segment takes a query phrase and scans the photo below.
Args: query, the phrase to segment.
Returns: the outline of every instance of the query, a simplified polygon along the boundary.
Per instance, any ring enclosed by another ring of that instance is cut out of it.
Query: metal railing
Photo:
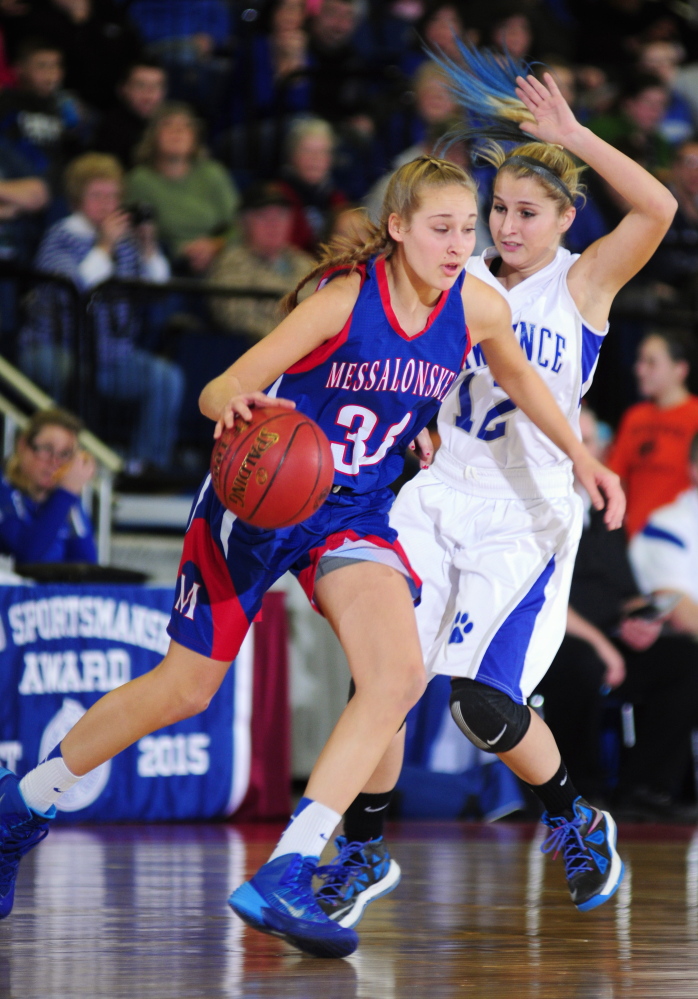
[[[111,517],[113,490],[113,477],[123,468],[123,461],[116,453],[90,431],[85,429],[80,432],[78,439],[81,446],[94,457],[97,466],[96,485],[90,483],[83,492],[83,500],[88,509],[94,506],[92,494],[96,492],[97,506],[96,530],[98,562],[104,566],[109,563],[111,544]],[[34,411],[50,409],[56,406],[55,401],[0,355],[0,382]],[[4,394],[0,393],[0,411],[3,416],[3,458],[7,459],[14,449],[17,429],[23,430],[31,418]]]

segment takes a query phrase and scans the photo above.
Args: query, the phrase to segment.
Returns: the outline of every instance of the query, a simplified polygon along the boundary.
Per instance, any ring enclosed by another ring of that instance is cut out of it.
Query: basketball
[[[226,428],[214,447],[211,463],[212,482],[217,496],[223,505],[245,522],[264,529],[275,529],[296,524],[306,519],[320,507],[328,495],[334,476],[333,458],[329,442],[320,427],[310,418],[298,411],[273,407],[252,408],[252,420],[248,423],[238,416],[232,428]]]

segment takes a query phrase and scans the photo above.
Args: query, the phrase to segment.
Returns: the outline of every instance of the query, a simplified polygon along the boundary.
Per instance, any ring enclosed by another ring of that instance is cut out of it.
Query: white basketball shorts
[[[583,500],[573,491],[571,470],[562,467],[538,472],[532,488],[530,476],[503,478],[502,474],[460,466],[440,451],[434,466],[421,472],[403,487],[390,512],[390,522],[423,584],[421,604],[415,610],[426,667],[429,673],[472,678],[501,690],[523,704],[547,671],[564,637],[572,571],[583,523]]]

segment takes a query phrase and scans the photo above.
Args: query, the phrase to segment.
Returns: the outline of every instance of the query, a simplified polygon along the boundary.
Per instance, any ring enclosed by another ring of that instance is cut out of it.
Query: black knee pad
[[[352,677],[350,680],[348,700],[349,702],[356,692],[356,686]],[[398,730],[398,732],[404,728],[406,724],[406,719],[405,719]]]
[[[498,753],[509,751],[520,743],[529,728],[531,717],[527,706],[516,703],[505,693],[478,681],[466,678],[456,678],[451,681],[450,707],[452,716],[462,732],[476,747],[487,752]]]

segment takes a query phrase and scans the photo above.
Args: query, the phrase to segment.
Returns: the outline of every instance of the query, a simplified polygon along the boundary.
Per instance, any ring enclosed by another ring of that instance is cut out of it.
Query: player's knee
[[[413,662],[405,671],[405,681],[403,697],[403,706],[406,711],[410,710],[418,702],[425,691],[427,686],[427,678],[425,669],[422,661],[419,659]]]
[[[189,685],[185,685],[172,690],[168,699],[166,709],[169,719],[168,724],[173,724],[178,721],[182,721],[201,713],[208,708],[212,696],[205,691],[197,690]]]
[[[421,659],[417,658],[414,662],[403,664],[402,669],[382,670],[372,675],[363,677],[360,683],[361,693],[370,697],[373,704],[385,713],[398,713],[403,718],[418,701],[426,688],[426,674]]]
[[[528,707],[517,703],[505,693],[480,682],[466,678],[456,678],[451,681],[451,694],[450,701],[451,713],[457,725],[467,738],[479,749],[497,754],[512,750],[521,742],[529,728],[531,717]]]
[[[174,675],[162,668],[163,664],[151,674],[155,685],[150,693],[160,705],[163,718],[162,725],[172,724],[188,719],[206,710],[218,687],[212,683],[199,683],[195,674],[190,677],[179,675]]]
[[[349,701],[353,698],[356,693],[356,685],[352,677],[350,681],[348,696],[347,700]],[[406,717],[402,719],[396,734],[400,732],[404,728],[406,724]]]

